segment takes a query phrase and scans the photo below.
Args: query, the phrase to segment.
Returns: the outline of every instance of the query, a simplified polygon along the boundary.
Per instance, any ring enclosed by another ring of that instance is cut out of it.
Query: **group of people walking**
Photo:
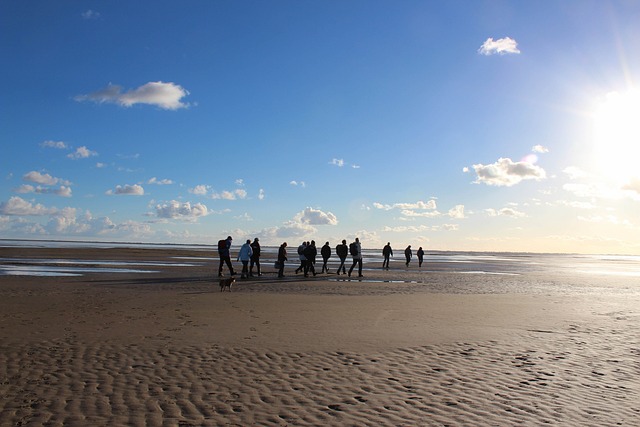
[[[358,271],[358,277],[362,278],[363,257],[361,244],[358,237],[349,246],[345,239],[335,247],[335,253],[341,261],[335,274],[346,274],[350,277],[356,266]],[[252,243],[249,238],[241,247],[236,260],[242,262],[241,278],[253,277],[255,266],[257,276],[262,276],[260,262],[261,248],[257,236]],[[314,276],[318,274],[315,269],[316,260],[318,253],[315,240],[301,242],[297,249],[297,254],[300,265],[296,268],[295,273],[303,272],[304,277]],[[223,274],[223,268],[226,263],[231,275],[235,275],[230,256],[230,250],[233,238],[229,236],[218,242],[218,250],[220,261],[218,274],[220,278]],[[288,260],[287,245],[285,241],[279,248],[275,267],[278,271],[278,277],[284,277],[284,265]],[[322,267],[320,273],[329,273],[328,261],[332,254],[332,249],[328,241],[320,248],[320,255],[322,259]],[[389,262],[394,253],[389,242],[383,249],[383,269],[389,269]],[[413,255],[410,244],[405,250],[406,267],[408,267]],[[421,246],[416,254],[421,268],[425,254]],[[352,263],[347,273],[345,265],[348,254],[352,256]]]

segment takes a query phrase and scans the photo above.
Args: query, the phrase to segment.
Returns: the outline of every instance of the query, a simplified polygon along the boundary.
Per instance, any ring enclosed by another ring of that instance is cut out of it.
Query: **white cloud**
[[[258,198],[260,200],[264,200],[266,196],[265,195],[264,189],[260,189],[259,191]]]
[[[456,205],[455,207],[449,210],[448,215],[452,218],[460,219],[464,219],[465,217],[464,209],[464,205]]]
[[[541,145],[536,145],[532,147],[532,152],[537,153],[548,153],[549,151],[549,149],[548,148]]]
[[[98,154],[98,153],[89,149],[85,146],[84,146],[77,148],[75,152],[68,154],[67,157],[73,159],[77,159],[86,158],[99,155]]]
[[[331,212],[324,212],[320,210],[308,207],[306,209],[297,214],[294,218],[294,220],[300,222],[298,223],[313,225],[337,225],[338,221],[337,217]]]
[[[638,178],[632,178],[629,182],[624,185],[623,185],[622,189],[634,192],[640,194],[640,179]]]
[[[149,184],[162,185],[169,185],[173,184],[173,181],[169,179],[158,179],[155,177],[153,177],[149,179],[147,183]]]
[[[157,82],[149,82],[135,89],[130,90],[126,92],[122,92],[122,87],[110,84],[104,89],[85,95],[80,95],[75,98],[78,101],[92,101],[98,103],[114,103],[126,107],[130,107],[136,104],[143,104],[154,105],[166,110],[175,110],[188,107],[188,105],[180,101],[190,93],[180,86],[170,82],[168,83],[159,81]]]
[[[63,197],[71,197],[72,193],[71,188],[63,185],[58,188],[53,188],[38,186],[35,187],[31,185],[22,185],[15,189],[15,192],[21,194],[33,193],[40,194],[51,194]]]
[[[47,208],[41,204],[34,204],[17,196],[15,196],[10,198],[7,202],[0,203],[0,214],[7,215],[21,215],[38,216],[55,214],[58,210],[55,208]]]
[[[299,186],[303,188],[306,186],[305,182],[303,181],[298,181],[292,180],[291,182],[290,180],[290,185],[295,186]]]
[[[99,12],[92,10],[89,9],[81,14],[82,18],[86,20],[96,19],[100,18],[101,14]]]
[[[440,216],[441,214],[439,211],[423,212],[416,211],[411,209],[404,209],[400,211],[401,215],[405,216],[406,217],[414,217],[432,218]]]
[[[123,186],[117,185],[114,190],[108,190],[105,194],[112,195],[129,195],[140,196],[144,195],[144,188],[137,184],[131,185],[127,184]]]
[[[243,187],[244,185],[244,180],[242,179],[236,179],[235,182],[236,185]]]
[[[156,214],[158,218],[176,219],[190,222],[194,222],[199,218],[211,214],[206,205],[200,203],[192,204],[188,202],[181,203],[172,199],[170,202],[156,205]]]
[[[486,209],[485,211],[488,215],[493,217],[498,216],[521,217],[527,216],[524,213],[519,211],[514,208],[512,208],[506,207],[508,208],[503,208],[499,210],[494,209],[490,208],[491,209]]]
[[[193,194],[200,195],[206,195],[211,187],[210,186],[201,184],[202,185],[197,185],[193,188],[192,189],[188,189],[188,192]]]
[[[328,163],[330,164],[339,167],[343,167],[345,163],[343,159],[340,159],[334,158]]]
[[[427,202],[422,201],[418,201],[414,203],[396,203],[391,205],[387,204],[383,204],[376,202],[373,203],[373,205],[376,209],[387,210],[397,209],[404,210],[414,210],[418,209],[427,210],[433,210],[437,208],[436,201],[432,199]]]
[[[588,177],[588,173],[575,166],[569,166],[563,170],[564,173],[569,176],[569,178],[573,180],[586,178]]]
[[[478,53],[489,56],[489,55],[500,54],[498,55],[511,54],[518,54],[521,52],[517,47],[517,42],[509,37],[505,37],[494,41],[493,38],[488,38],[482,45],[478,50]]]
[[[512,186],[524,180],[531,179],[540,180],[546,178],[545,170],[540,167],[528,162],[514,162],[508,158],[500,158],[497,162],[489,165],[478,164],[472,165],[477,175],[476,183],[484,183],[488,185],[503,186]]]
[[[68,147],[66,143],[62,141],[56,141],[49,140],[42,142],[40,145],[43,147],[48,148],[63,149],[67,149]]]
[[[213,199],[234,200],[239,199],[245,199],[248,193],[243,189],[237,189],[232,191],[226,190],[219,193],[216,192],[212,193],[210,197]]]
[[[54,177],[48,174],[43,174],[39,172],[35,171],[31,171],[24,175],[23,176],[23,180],[28,182],[32,182],[43,185],[55,185],[59,183],[65,185],[70,185],[69,181]]]

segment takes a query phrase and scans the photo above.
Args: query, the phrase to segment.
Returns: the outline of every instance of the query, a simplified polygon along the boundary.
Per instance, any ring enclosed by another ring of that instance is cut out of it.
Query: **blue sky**
[[[298,243],[303,240],[332,241],[359,237],[365,248],[381,247],[388,241],[398,250],[409,244],[435,250],[619,253],[640,254],[640,147],[640,3],[633,1],[223,1],[62,1],[0,1],[0,137],[2,141],[0,200],[0,237],[9,238],[62,239],[191,243],[213,243],[231,233],[236,242],[259,236],[263,244]]]

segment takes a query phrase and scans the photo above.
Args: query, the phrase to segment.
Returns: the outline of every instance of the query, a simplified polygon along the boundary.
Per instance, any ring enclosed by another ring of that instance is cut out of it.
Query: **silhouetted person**
[[[255,264],[257,270],[257,275],[261,277],[260,255],[261,257],[261,247],[259,243],[259,239],[256,237],[251,245],[252,250],[252,254],[250,262],[249,276],[253,277],[253,269]]]
[[[349,278],[356,264],[358,265],[358,273],[359,273],[358,277],[363,277],[362,272],[362,251],[360,242],[358,237],[349,247],[349,250],[353,258],[353,263],[349,270],[348,274]]]
[[[418,259],[419,265],[419,267],[421,267],[423,262],[424,254],[423,248],[421,247],[420,246],[416,254]]]
[[[309,278],[309,270],[316,277],[315,266],[317,253],[317,249],[315,245],[315,241],[313,239],[306,247],[304,251],[304,255],[306,259],[306,262],[304,270],[304,276]]]
[[[327,264],[329,259],[331,255],[331,248],[329,244],[329,242],[326,242],[324,246],[321,249],[321,255],[323,259],[323,264],[321,273],[325,272],[329,273],[329,270]]]
[[[413,253],[412,255],[411,245],[409,245],[405,250],[406,266],[408,267],[411,260]]]
[[[343,274],[346,274],[346,270],[344,265],[348,254],[348,247],[346,243],[346,240],[342,240],[342,243],[336,246],[336,253],[338,256],[340,260],[340,264],[337,271],[337,274],[340,275],[341,268]]]
[[[277,260],[279,265],[278,266],[278,277],[280,278],[284,277],[283,271],[284,272],[285,263],[287,260],[287,254],[286,250],[287,244],[285,241],[280,247],[278,252],[278,256]]]
[[[384,247],[382,252],[383,256],[383,264],[382,268],[385,269],[389,269],[389,267],[390,257],[393,256],[393,252],[389,241]]]
[[[295,270],[296,275],[299,271],[304,271],[305,266],[307,260],[304,254],[304,251],[307,245],[307,243],[303,241],[301,245],[298,247],[297,251],[299,258],[300,262],[300,266]]]
[[[223,265],[225,262],[228,267],[231,275],[235,275],[233,267],[231,263],[230,254],[230,249],[232,242],[232,237],[228,236],[226,240],[220,240],[218,243],[218,251],[220,260],[218,277],[222,277]]]

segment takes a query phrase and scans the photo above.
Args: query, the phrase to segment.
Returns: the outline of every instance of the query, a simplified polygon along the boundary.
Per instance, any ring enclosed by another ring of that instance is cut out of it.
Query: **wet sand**
[[[140,267],[156,273],[94,273],[73,277],[0,276],[0,425],[339,425],[638,425],[640,421],[640,292],[630,278],[582,278],[570,274],[476,275],[424,270],[384,271],[366,265],[364,280],[331,274],[308,279],[293,274],[293,262],[284,280],[277,279],[270,262],[263,262],[264,276],[238,283],[231,292],[221,293],[217,284],[217,260],[207,261],[202,251],[155,249],[66,249],[0,248],[0,257],[33,259],[111,260],[188,263],[192,266],[161,265]]]

